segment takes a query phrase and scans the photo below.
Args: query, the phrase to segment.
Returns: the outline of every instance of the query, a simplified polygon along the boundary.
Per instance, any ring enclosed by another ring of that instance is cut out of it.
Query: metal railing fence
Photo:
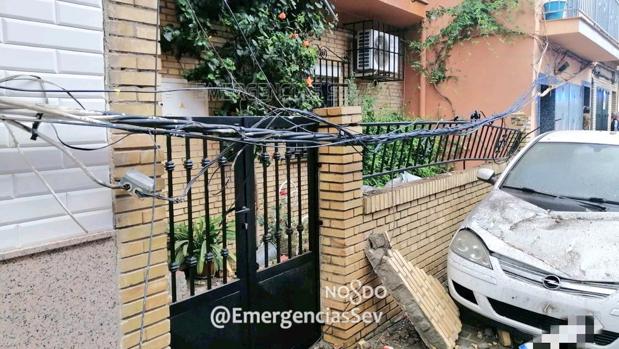
[[[429,136],[417,137],[376,145],[368,145],[364,147],[363,158],[363,173],[365,182],[380,182],[380,178],[388,180],[398,174],[423,168],[477,160],[488,161],[492,160],[501,161],[511,157],[518,149],[522,135],[521,130],[501,126],[488,125],[463,133],[451,133]],[[405,122],[390,122],[362,123],[363,134],[393,134],[455,127],[469,121],[420,121],[415,123]]]

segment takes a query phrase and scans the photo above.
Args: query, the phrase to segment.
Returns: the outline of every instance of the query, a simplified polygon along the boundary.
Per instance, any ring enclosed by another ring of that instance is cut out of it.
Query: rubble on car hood
[[[555,212],[546,210],[500,190],[494,189],[487,198],[474,209],[463,225],[469,227],[481,236],[492,251],[503,255],[538,267],[544,265],[549,273],[556,271],[559,276],[582,281],[619,282],[619,214],[603,212]]]

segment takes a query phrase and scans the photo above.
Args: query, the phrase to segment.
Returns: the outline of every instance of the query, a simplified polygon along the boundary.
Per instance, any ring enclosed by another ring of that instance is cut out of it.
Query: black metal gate
[[[169,203],[169,254],[173,303],[170,308],[172,343],[174,349],[264,348],[287,349],[308,347],[320,338],[321,329],[319,324],[295,324],[284,330],[279,324],[240,323],[214,324],[211,316],[214,309],[266,312],[281,311],[320,311],[318,244],[318,185],[317,150],[294,144],[273,143],[270,147],[224,142],[212,143],[201,138],[181,140],[181,145],[169,137],[167,143],[168,196],[178,194],[179,188],[191,182],[200,169],[213,161],[218,161],[188,191],[186,203]],[[250,117],[194,118],[205,123],[285,129],[291,128],[290,120]],[[175,170],[173,160],[183,158],[184,176],[175,176],[181,169]],[[292,121],[305,129],[316,127],[302,118]],[[197,149],[202,154],[199,169],[191,159]],[[184,156],[179,157],[177,147]]]

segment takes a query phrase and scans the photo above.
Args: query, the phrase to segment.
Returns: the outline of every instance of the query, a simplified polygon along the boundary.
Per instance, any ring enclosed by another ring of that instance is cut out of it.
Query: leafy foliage
[[[320,97],[313,89],[313,70],[318,58],[317,48],[311,46],[311,41],[319,37],[334,25],[329,18],[323,2],[311,0],[266,0],[230,3],[232,13],[223,1],[193,0],[177,0],[178,26],[166,26],[162,31],[162,46],[164,50],[177,56],[187,55],[199,58],[199,65],[186,73],[186,79],[214,86],[241,87],[255,94],[266,104],[307,110],[320,106]],[[226,92],[219,114],[229,114],[265,115],[266,111],[265,105],[254,100],[245,98],[236,93]],[[213,45],[215,40],[210,36],[223,36],[226,40],[215,49]],[[277,91],[272,93],[271,86]]]
[[[372,168],[376,171],[382,167],[385,170],[390,169],[394,160],[393,153],[397,159],[403,152],[406,153],[411,149],[415,149],[415,153],[411,157],[407,165],[402,164],[402,166],[409,166],[413,163],[418,164],[425,164],[432,163],[435,156],[441,152],[443,148],[436,142],[434,138],[414,138],[411,139],[384,144],[381,149],[363,158],[364,173],[369,173]],[[432,165],[414,169],[409,172],[412,174],[423,178],[432,177],[442,173],[448,172],[450,167],[447,165]],[[396,174],[392,175],[386,175],[364,179],[364,184],[374,187],[383,187],[390,181],[399,175]],[[419,149],[425,150],[421,153]]]
[[[213,257],[213,263],[215,272],[223,271],[223,261],[222,250],[223,234],[226,234],[226,238],[228,242],[234,242],[235,238],[234,221],[227,221],[226,232],[223,232],[222,217],[210,217],[208,226],[207,228],[205,216],[193,221],[193,243],[194,249],[193,253],[197,258],[197,275],[206,275],[205,267],[207,267],[207,259],[208,247],[210,247]],[[180,266],[184,266],[185,260],[188,255],[188,248],[189,228],[187,224],[183,222],[175,225],[174,236],[175,234],[175,260]],[[234,262],[236,259],[234,252],[229,251],[228,260]]]
[[[363,173],[368,174],[376,172],[381,168],[386,169],[391,168],[394,161],[397,161],[397,157],[410,149],[425,149],[424,153],[416,151],[409,162],[418,164],[429,163],[434,156],[441,150],[438,144],[420,144],[420,142],[428,142],[431,138],[418,138],[416,139],[402,140],[385,144],[379,147],[373,145],[367,146],[365,155],[363,161]],[[376,98],[371,96],[363,96],[361,99],[362,111],[362,119],[364,123],[388,123],[397,122],[410,121],[412,120],[401,113],[390,112],[386,113],[377,112],[375,106]],[[450,166],[444,165],[434,165],[413,169],[411,173],[422,178],[435,176],[448,171]],[[376,177],[364,179],[364,184],[373,187],[383,187],[390,181],[396,177],[396,175],[385,175]],[[386,128],[383,126],[379,132],[386,132]],[[373,133],[377,131],[376,129],[371,129]],[[398,154],[395,159],[392,154]]]
[[[413,51],[419,54],[426,50],[430,50],[434,55],[433,60],[425,65],[419,60],[413,62],[412,67],[427,77],[430,83],[437,85],[449,79],[447,64],[451,52],[456,44],[476,38],[497,35],[507,37],[522,34],[521,32],[507,27],[498,21],[497,15],[516,8],[520,0],[464,0],[454,7],[438,7],[427,12],[427,17],[430,23],[446,16],[450,17],[451,21],[436,34],[428,36],[424,41],[412,41],[410,46]]]

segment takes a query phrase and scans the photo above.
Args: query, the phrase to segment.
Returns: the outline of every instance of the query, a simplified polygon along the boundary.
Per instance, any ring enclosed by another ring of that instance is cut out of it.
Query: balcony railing
[[[583,18],[587,19],[599,30],[603,32],[617,43],[619,43],[619,0],[568,0],[567,2],[561,1],[554,1],[546,2],[544,9],[546,20],[553,20],[571,18]]]

